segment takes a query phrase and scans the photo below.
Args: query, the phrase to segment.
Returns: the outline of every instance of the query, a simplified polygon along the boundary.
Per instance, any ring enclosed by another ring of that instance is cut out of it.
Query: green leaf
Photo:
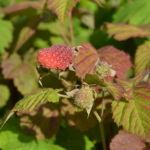
[[[27,136],[20,127],[19,124],[19,120],[17,118],[13,118],[9,120],[1,131],[0,134],[0,148],[4,150],[28,150],[26,149],[33,150],[64,150],[66,150],[58,145],[54,144],[53,145],[53,141],[49,140],[49,142],[43,141],[37,141],[34,136]]]
[[[10,92],[8,87],[5,85],[0,84],[0,92],[1,90],[0,99],[0,108],[6,105],[7,102],[10,96]]]
[[[4,20],[0,18],[0,42],[1,40],[0,45],[0,55],[3,54],[4,54],[5,50],[6,47],[7,49],[9,45],[13,38],[13,34],[12,36],[13,32],[13,26],[11,22],[6,20]]]
[[[150,35],[150,34],[149,30],[145,30],[147,29],[142,27],[144,26],[139,27],[141,26],[138,26],[126,24],[121,23],[117,24],[106,23],[105,26],[106,24],[107,33],[111,35],[114,35],[114,39],[119,41],[126,40],[129,38],[136,37],[149,37]]]
[[[106,3],[106,1],[104,0],[90,0],[90,1],[95,3],[101,7],[103,7],[103,5],[101,5]]]
[[[135,69],[137,75],[139,72],[140,72],[150,68],[150,56],[149,58],[150,54],[150,42],[148,41],[147,40],[144,44],[140,45],[136,51],[135,58]]]
[[[64,23],[66,16],[67,18],[68,13],[72,11],[73,7],[75,7],[77,3],[79,0],[48,0],[48,5],[50,5],[51,9],[53,9],[57,15],[59,19],[62,23]]]
[[[119,22],[125,23],[129,22],[129,24],[140,25],[144,25],[150,22],[150,8],[149,10],[150,5],[150,1],[148,0],[134,0],[126,4],[122,7],[119,10],[119,11],[115,14],[113,23],[121,23]],[[142,13],[142,17],[141,15]]]
[[[103,87],[106,87],[105,83],[101,80],[95,75],[90,74],[86,74],[85,78],[85,82],[89,84],[94,84],[96,85],[94,86],[99,85]]]
[[[114,121],[116,122],[118,126],[122,125],[124,129],[128,130],[127,131],[132,133],[145,140],[146,142],[148,137],[150,128],[150,112],[149,114],[150,108],[150,84],[145,82],[146,83],[140,83],[134,87],[133,86],[132,95],[134,99],[135,100],[129,100],[128,102],[122,101],[121,101],[118,103],[115,101],[112,102],[112,109]]]
[[[9,116],[14,112],[16,111],[21,112],[30,112],[34,110],[38,104],[42,104],[47,102],[47,101],[55,103],[57,103],[59,100],[58,94],[52,89],[50,88],[46,88],[48,89],[40,90],[38,91],[33,94],[26,97],[17,102],[14,107],[9,113],[2,121],[0,124],[0,128],[2,128],[2,127],[6,121],[7,121]]]

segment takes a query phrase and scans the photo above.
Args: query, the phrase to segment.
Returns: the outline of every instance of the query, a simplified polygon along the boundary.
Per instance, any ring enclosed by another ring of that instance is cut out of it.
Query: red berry
[[[64,45],[57,44],[59,45],[55,45],[49,48],[44,48],[40,50],[39,51],[37,57],[37,59],[40,65],[42,65],[43,68],[51,69],[64,70],[70,65],[73,61],[72,49],[68,46]]]

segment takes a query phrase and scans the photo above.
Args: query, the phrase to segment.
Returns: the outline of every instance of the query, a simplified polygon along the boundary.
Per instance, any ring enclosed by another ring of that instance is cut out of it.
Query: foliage
[[[119,149],[134,150],[141,149],[146,150],[150,149],[150,73],[150,25],[149,8],[150,4],[149,0],[88,0],[29,0],[25,1],[19,0],[0,0],[0,89],[1,93],[0,98],[0,116],[1,120],[0,125],[0,149],[20,149],[24,150],[29,149],[49,149],[72,150],[76,149],[87,150],[105,149],[115,150]],[[38,63],[36,58],[39,50],[57,44],[65,44],[72,48],[73,61],[66,70],[58,70],[42,68]],[[74,104],[77,102],[78,92],[82,87],[84,90],[84,100],[81,93],[80,99],[80,103],[83,107],[79,108]],[[91,90],[92,100],[86,103],[86,107],[84,107],[86,98]],[[85,85],[87,85],[90,90],[86,90]]]

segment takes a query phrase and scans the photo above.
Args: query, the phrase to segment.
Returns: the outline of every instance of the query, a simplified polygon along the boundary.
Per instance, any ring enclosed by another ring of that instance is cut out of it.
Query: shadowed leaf
[[[125,71],[128,71],[132,65],[130,60],[130,56],[125,53],[124,52],[119,50],[112,46],[108,46],[104,47],[100,49],[98,49],[98,50],[100,61],[102,61],[106,62],[110,65],[112,65],[112,67],[111,68],[116,71],[116,76],[120,79],[122,79],[124,77]]]
[[[6,124],[3,128],[0,133],[0,148],[4,150],[28,150],[26,149],[31,150],[31,149],[34,150],[65,150],[64,148],[56,144],[51,140],[48,141],[50,142],[39,140],[41,141],[37,141],[34,136],[29,136],[25,135],[25,134],[21,128],[19,124],[19,119],[17,118],[11,118]]]
[[[27,42],[28,39],[35,34],[38,24],[46,18],[46,16],[45,16],[41,18],[40,19],[40,15],[35,15],[37,16],[34,16],[30,19],[29,20],[26,24],[22,29],[19,34],[19,36],[14,50],[16,51],[20,49],[25,42]]]
[[[75,60],[75,63],[82,74],[84,78],[86,74],[90,72],[89,71],[95,67],[95,64],[98,58],[99,57],[97,52],[95,48],[89,43],[82,43],[79,45],[83,47],[84,48],[80,48],[80,52],[78,56]],[[79,73],[76,74],[80,77]]]
[[[137,136],[127,132],[128,131],[122,130],[120,130],[118,134],[113,138],[110,144],[110,150],[149,150],[147,149],[143,149],[146,148],[146,144],[139,138]]]
[[[145,82],[146,83],[140,83],[132,88],[132,95],[134,99],[135,100],[129,100],[128,102],[122,101],[121,101],[118,103],[115,101],[112,102],[112,109],[114,121],[116,122],[118,126],[122,125],[124,129],[128,130],[127,131],[132,133],[145,140],[146,142],[148,137],[150,129],[150,84]]]
[[[8,87],[5,85],[0,84],[0,93],[1,91],[0,98],[0,108],[6,105],[7,102],[10,96],[10,92]]]
[[[103,4],[107,1],[103,0],[90,0],[90,1],[95,3],[101,7],[103,7],[103,5],[101,4]]]
[[[78,129],[83,132],[83,131],[87,131],[88,130],[96,125],[97,121],[94,115],[93,116],[92,112],[87,120],[87,114],[85,110],[80,110],[76,107],[72,105],[69,101],[70,100],[64,99],[62,101],[62,114],[65,114],[69,125],[71,126],[75,126],[76,129]]]
[[[40,106],[36,107],[34,111],[30,112],[21,113],[17,113],[20,117],[21,124],[20,122],[20,124],[22,128],[23,128],[27,135],[30,135],[35,134],[35,135],[38,141],[39,140],[49,139],[56,135],[57,131],[58,131],[59,127],[61,124],[61,119],[62,121],[59,110],[59,105],[58,105],[51,103],[47,103],[43,105],[38,105]]]
[[[105,26],[106,24],[107,33],[111,35],[114,35],[114,39],[119,41],[126,40],[129,38],[136,37],[149,37],[150,35],[150,31],[145,29],[147,28],[142,26],[141,27],[133,25],[125,24],[121,23],[117,24],[106,23]],[[150,24],[148,25],[146,26],[149,26]]]
[[[135,69],[137,75],[139,72],[140,72],[150,68],[150,56],[149,58],[150,54],[150,42],[148,41],[144,43],[145,44],[140,45],[136,51],[135,58]]]
[[[54,0],[56,1],[52,0],[48,0],[48,4],[53,11],[54,9],[54,11],[57,15],[59,19],[63,24],[64,22],[64,21],[67,16],[70,10],[71,12],[74,6],[75,7],[77,3],[79,0]]]
[[[11,22],[6,20],[4,20],[0,18],[0,55],[4,53],[5,52],[5,48],[9,48],[8,47],[13,38],[13,34],[12,36],[13,30],[13,26]]]

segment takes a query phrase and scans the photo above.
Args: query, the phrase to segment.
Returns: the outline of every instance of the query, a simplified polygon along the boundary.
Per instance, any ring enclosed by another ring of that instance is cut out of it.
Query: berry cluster
[[[40,65],[42,65],[43,68],[51,69],[64,70],[68,67],[69,67],[70,64],[73,63],[73,57],[72,50],[69,46],[57,44],[58,45],[55,45],[49,48],[44,48],[40,50],[39,51],[37,57],[37,59]]]

